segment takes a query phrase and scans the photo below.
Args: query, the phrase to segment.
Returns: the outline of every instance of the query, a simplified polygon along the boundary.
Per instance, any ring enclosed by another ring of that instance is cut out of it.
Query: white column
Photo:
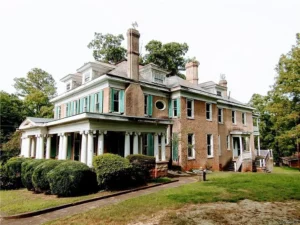
[[[125,132],[125,136],[124,151],[124,157],[128,156],[129,154],[130,156],[130,134],[129,132]]]
[[[62,160],[62,158],[63,152],[62,154],[63,148],[63,134],[59,134],[59,148],[58,159],[61,160]]]
[[[159,161],[159,156],[158,141],[158,135],[156,132],[154,135],[154,155],[156,159],[156,161]]]
[[[69,135],[65,134],[63,136],[63,146],[61,158],[62,160],[66,160],[67,159],[67,155],[68,141],[68,136]]]
[[[39,138],[39,151],[38,155],[39,159],[44,159],[44,136],[42,133]]]
[[[24,156],[25,154],[25,148],[26,144],[25,146],[25,140],[27,140],[23,137],[21,137],[21,149],[20,156]]]
[[[46,159],[50,159],[51,144],[51,135],[47,135],[46,150]]]
[[[87,162],[87,136],[85,132],[86,131],[83,131],[81,132],[82,136],[81,151],[80,158],[81,162],[86,164]]]
[[[97,155],[101,155],[104,154],[104,132],[100,131],[99,130],[98,140],[98,144]]]
[[[258,136],[257,135],[258,139],[258,155],[260,155],[260,137]]]
[[[93,158],[94,154],[94,144],[93,135],[93,131],[89,131],[88,134],[88,142],[87,157],[87,165],[90,167],[92,167]]]
[[[243,153],[243,148],[242,141],[242,137],[240,135],[239,139],[240,143],[240,150],[241,154],[240,154],[242,157]]]
[[[36,137],[34,137],[30,140],[32,141],[31,148],[31,150],[30,157],[34,157],[35,156],[36,146]]]
[[[166,156],[165,141],[165,135],[166,134],[162,133],[161,140],[161,159],[162,161],[166,161]]]
[[[138,152],[138,141],[139,133],[135,132],[133,138],[134,136],[133,141],[133,154],[138,154],[139,150]]]
[[[24,139],[25,144],[24,142],[25,148],[24,157],[29,158],[30,156],[31,150],[31,146],[32,142],[30,137],[28,137]]]
[[[139,140],[139,154],[143,154],[143,135],[138,136],[140,137]]]

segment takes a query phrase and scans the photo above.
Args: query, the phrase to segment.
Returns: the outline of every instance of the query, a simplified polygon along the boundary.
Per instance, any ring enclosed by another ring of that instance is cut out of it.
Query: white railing
[[[235,172],[237,172],[242,164],[243,160],[243,159],[242,155],[239,155],[238,159],[235,161],[234,166]]]
[[[251,159],[252,157],[251,151],[247,152],[243,152],[242,157],[244,159]]]

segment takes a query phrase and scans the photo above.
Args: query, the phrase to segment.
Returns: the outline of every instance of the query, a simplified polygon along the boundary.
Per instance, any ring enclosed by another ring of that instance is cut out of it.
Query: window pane
[[[148,97],[146,94],[144,97],[144,114],[147,115],[148,111],[147,109]]]
[[[192,110],[191,109],[187,109],[187,115],[188,117],[192,117]]]

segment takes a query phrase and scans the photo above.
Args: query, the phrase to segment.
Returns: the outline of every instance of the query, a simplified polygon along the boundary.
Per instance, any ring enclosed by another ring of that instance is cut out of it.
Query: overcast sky
[[[187,43],[190,47],[187,56],[191,57],[195,56],[200,62],[199,73],[199,81],[203,82],[211,80],[218,83],[221,72],[226,75],[231,96],[243,102],[248,102],[254,92],[265,95],[274,81],[276,73],[274,69],[281,54],[288,52],[295,43],[295,34],[300,31],[300,0],[230,1],[226,0],[214,1],[191,1],[187,0],[175,1],[144,1],[56,0],[0,0],[0,60],[1,72],[0,89],[14,94],[13,77],[25,77],[28,71],[34,67],[38,67],[50,73],[56,80],[59,93],[63,92],[65,86],[58,80],[67,74],[74,72],[86,62],[93,61],[92,52],[86,45],[93,39],[94,32],[122,34],[126,37],[126,30],[131,27],[132,22],[137,21],[141,35],[141,43],[144,47],[149,41],[155,39],[164,43],[171,42]],[[122,44],[126,47],[126,41]]]

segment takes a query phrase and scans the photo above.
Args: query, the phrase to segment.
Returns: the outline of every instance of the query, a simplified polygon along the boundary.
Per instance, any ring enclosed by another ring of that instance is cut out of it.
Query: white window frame
[[[207,158],[213,158],[214,154],[213,153],[213,135],[211,134],[207,134],[206,137],[206,143],[207,149],[206,147],[207,153]],[[208,153],[208,149],[210,147],[211,152],[210,156]],[[210,138],[210,143],[207,142],[208,138],[209,136]]]
[[[231,146],[231,140],[230,135],[227,135],[227,150],[228,150],[232,149],[230,148]]]
[[[77,109],[78,105],[77,107],[77,101],[75,101],[77,100],[73,101],[73,115],[76,115],[77,113]]]
[[[117,113],[121,112],[120,111],[120,94],[121,90],[119,89],[114,89],[113,103],[114,105],[116,101],[118,104],[118,110],[115,110],[115,104],[114,107],[114,111],[112,112]],[[115,98],[115,94],[117,91],[118,99],[116,100]]]
[[[187,113],[186,111],[187,114],[187,118],[194,118],[194,100],[192,99],[187,99],[186,103],[186,107]],[[191,107],[189,110],[188,106],[188,102],[191,102]],[[191,110],[191,116],[188,116],[188,111]]]
[[[177,99],[172,99],[173,110],[172,115],[173,113],[173,118],[177,118],[178,116],[178,110]],[[175,109],[176,111],[176,116],[175,113]],[[176,106],[175,108],[175,104],[176,102]]]
[[[83,112],[87,112],[87,102],[88,98],[86,97],[84,97],[83,106]]]
[[[219,124],[223,124],[223,108],[218,108],[218,122]],[[219,110],[221,110],[221,115],[219,114]],[[221,121],[219,121],[220,115],[221,117]]]
[[[236,111],[234,110],[233,109],[231,114],[232,122],[234,124],[236,124]]]
[[[206,103],[205,107],[205,111],[206,115],[205,113],[206,119],[206,120],[211,121],[212,121],[212,103]],[[207,111],[207,105],[209,105],[209,111]],[[207,113],[209,113],[209,118],[207,118]]]
[[[187,136],[187,155],[188,159],[195,159],[195,135],[193,133],[189,133]],[[191,144],[192,146],[191,151],[192,155],[190,157],[189,154],[189,145]],[[193,143],[189,143],[189,138],[190,134],[192,137],[192,142]]]
[[[247,118],[246,120],[247,116],[245,115],[248,115],[244,112],[242,112],[242,122],[245,127],[247,124]]]
[[[56,114],[58,114],[57,117],[59,120],[61,117],[61,106],[58,106],[58,110],[57,108],[58,113]]]

